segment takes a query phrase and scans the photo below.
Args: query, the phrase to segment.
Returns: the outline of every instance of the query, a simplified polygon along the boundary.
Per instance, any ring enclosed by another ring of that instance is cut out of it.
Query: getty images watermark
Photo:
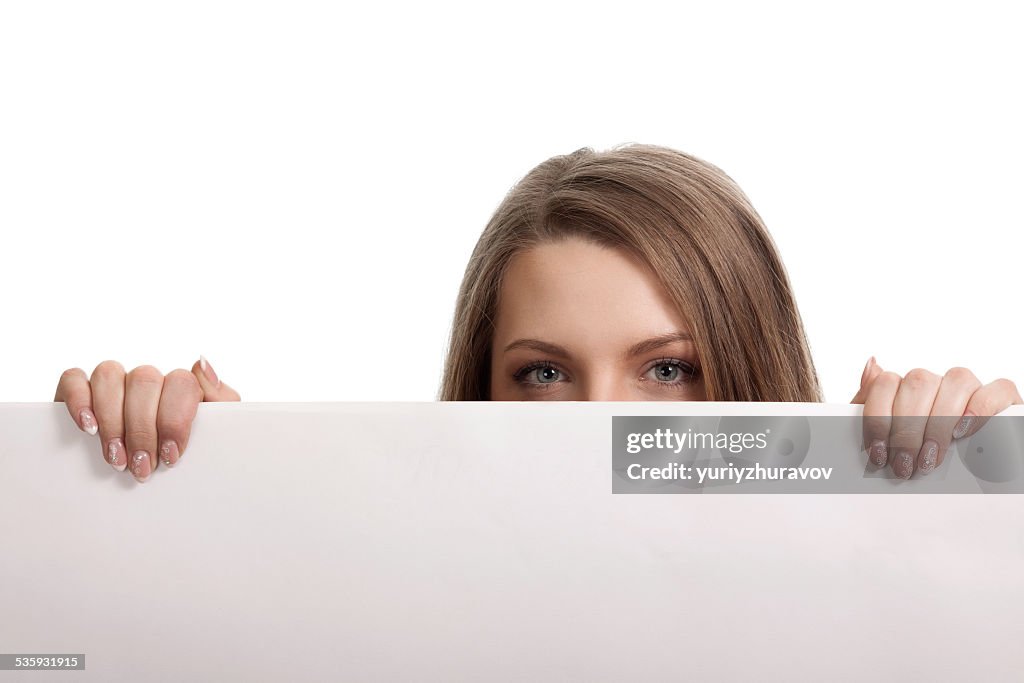
[[[884,423],[870,422],[859,416],[617,416],[613,418],[613,493],[1024,493],[1024,416],[996,416],[973,434],[955,439],[957,418],[897,418]],[[876,465],[879,436],[886,445],[885,465]]]

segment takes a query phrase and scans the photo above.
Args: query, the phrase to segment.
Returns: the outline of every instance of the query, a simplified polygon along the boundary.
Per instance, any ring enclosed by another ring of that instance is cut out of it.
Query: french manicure
[[[81,429],[91,435],[96,435],[98,432],[98,426],[94,413],[88,408],[83,408],[79,414]]]
[[[178,461],[180,457],[179,451],[176,442],[173,440],[165,440],[161,446],[160,451],[160,460],[168,468],[173,467]]]
[[[127,456],[125,447],[121,438],[110,439],[107,448],[107,461],[116,471],[124,471],[127,466]]]
[[[212,366],[206,358],[201,355],[200,360],[201,369],[209,381],[217,387],[220,387],[220,381]]]
[[[920,465],[919,470],[922,474],[926,474],[935,468],[937,463],[938,444],[933,440],[930,439],[924,443],[920,456]]]
[[[151,462],[148,452],[140,450],[135,453],[132,457],[131,466],[131,472],[136,479],[141,482],[145,482],[151,475]]]
[[[974,417],[973,413],[965,413],[955,428],[952,435],[956,439],[961,438],[967,434],[971,426]]]
[[[876,440],[872,442],[870,450],[870,459],[872,463],[878,466],[884,466],[887,461],[887,448],[886,443],[882,440]]]

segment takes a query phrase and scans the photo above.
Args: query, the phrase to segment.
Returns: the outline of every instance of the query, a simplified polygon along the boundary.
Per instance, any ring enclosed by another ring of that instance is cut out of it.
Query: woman
[[[771,237],[744,193],[722,170],[692,156],[663,147],[636,144],[601,153],[585,149],[541,163],[510,191],[485,229],[470,260],[460,289],[440,394],[440,400],[623,400],[822,401],[821,391],[789,280]],[[145,482],[159,461],[172,468],[183,454],[199,401],[240,401],[239,394],[222,382],[204,357],[191,368],[164,375],[149,365],[127,372],[115,361],[102,362],[89,377],[78,367],[62,374],[54,400],[65,402],[78,427],[101,438],[107,462]],[[902,376],[884,370],[870,358],[853,402],[865,405],[865,446],[871,462],[904,478],[939,467],[951,440],[973,434],[985,419],[1022,400],[1015,385],[1004,378],[983,386],[970,371],[957,367],[941,376],[919,369]],[[921,416],[910,429],[891,429],[892,417]]]

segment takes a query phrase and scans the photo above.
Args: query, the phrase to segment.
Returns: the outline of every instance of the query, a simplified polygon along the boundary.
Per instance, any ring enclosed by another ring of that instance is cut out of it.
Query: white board
[[[611,495],[611,416],[674,414],[858,414],[853,406],[764,404],[448,403],[202,404],[184,461],[141,485],[102,462],[98,441],[76,429],[62,404],[0,404],[0,653],[85,653],[86,669],[78,672],[0,672],[0,680],[62,681],[497,680],[1020,680],[1024,668],[1024,497],[1012,495]]]

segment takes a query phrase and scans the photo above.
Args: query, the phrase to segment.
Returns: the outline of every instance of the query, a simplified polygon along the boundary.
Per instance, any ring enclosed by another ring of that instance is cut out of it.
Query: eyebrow
[[[642,341],[632,346],[627,353],[627,357],[634,357],[655,350],[673,343],[682,342],[689,342],[693,340],[690,334],[683,332],[672,332]]]
[[[644,340],[633,345],[627,352],[627,357],[634,357],[660,348],[673,343],[692,341],[692,335],[682,332],[673,332]],[[518,348],[525,348],[563,358],[571,357],[566,349],[558,345],[536,339],[522,338],[513,341],[504,348],[505,353]]]

